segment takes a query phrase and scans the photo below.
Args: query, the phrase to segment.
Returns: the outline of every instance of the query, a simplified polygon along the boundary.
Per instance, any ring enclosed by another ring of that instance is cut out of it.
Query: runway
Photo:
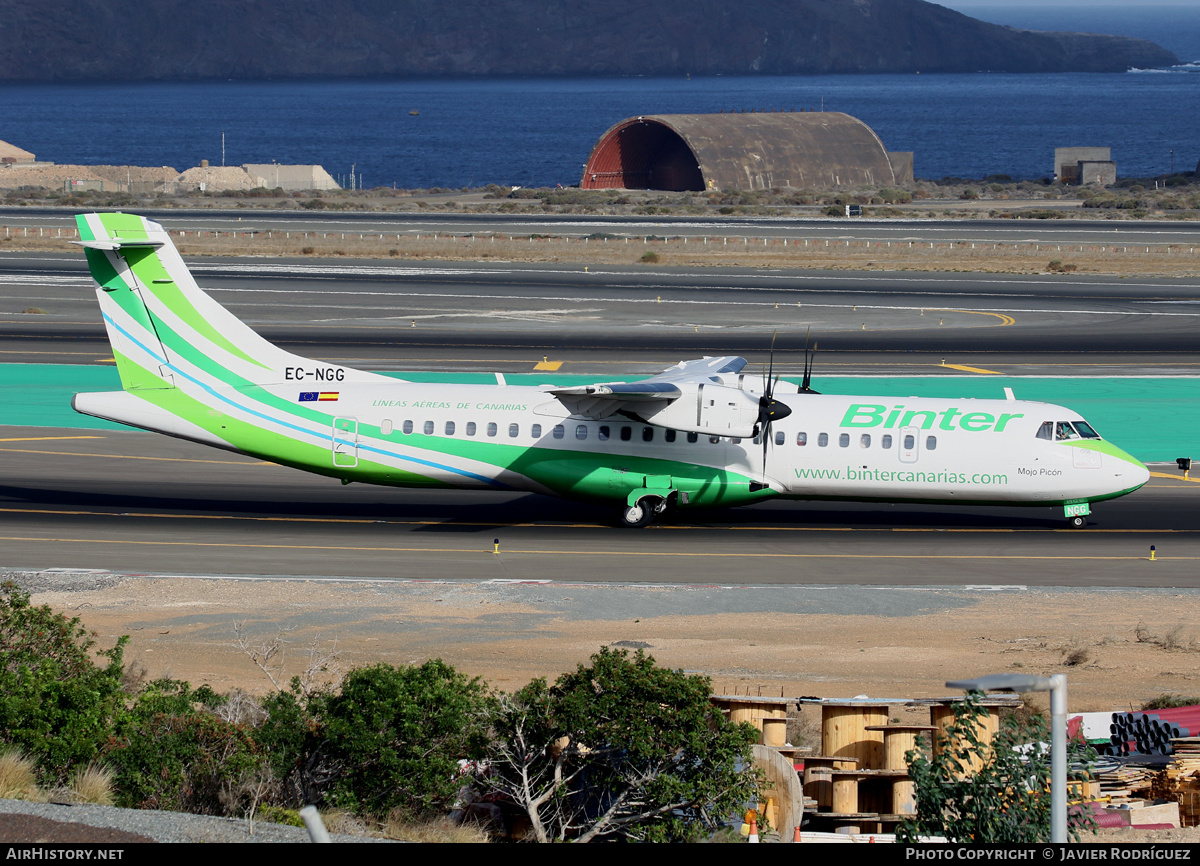
[[[204,258],[191,264],[199,284],[269,339],[303,355],[376,369],[491,369],[498,364],[531,366],[549,355],[575,373],[627,367],[636,372],[656,372],[684,357],[739,353],[759,363],[776,335],[777,360],[787,373],[799,369],[808,335],[821,349],[821,368],[831,374],[908,373],[949,362],[984,367],[983,357],[1006,373],[1051,374],[1055,367],[1087,375],[1155,371],[1169,376],[1194,372],[1200,311],[1200,281],[1017,275],[616,268],[590,270],[570,265],[395,263],[372,261],[221,260]],[[93,363],[108,350],[82,255],[0,254],[0,358],[7,362]]]
[[[1097,504],[1088,530],[1068,530],[1057,510],[1034,508],[966,508],[778,502],[744,509],[681,513],[676,520],[636,532],[616,527],[616,510],[527,495],[402,490],[349,485],[146,433],[4,427],[0,443],[0,548],[6,568],[63,567],[201,574],[315,575],[420,580],[531,580],[692,585],[796,585],[1165,587],[1200,588],[1200,490],[1172,467],[1159,466],[1148,486],[1127,498]]]
[[[781,503],[684,516],[639,532],[615,528],[616,510],[529,496],[413,491],[351,486],[146,433],[33,427],[11,414],[0,432],[0,565],[11,568],[63,567],[202,574],[319,575],[400,579],[555,580],[673,584],[963,586],[1198,587],[1200,507],[1195,484],[1170,465],[1134,496],[1096,505],[1091,529],[1067,531],[1059,514],[1044,510]],[[798,373],[810,327],[818,347],[818,376],[875,375],[1176,376],[1196,375],[1200,282],[958,274],[892,274],[618,268],[590,271],[568,265],[461,265],[206,259],[193,263],[199,283],[269,338],[303,355],[379,370],[456,370],[528,373],[545,357],[564,375],[639,376],[701,354],[742,354],[764,363],[776,331],[776,371]],[[10,363],[95,365],[110,357],[82,255],[0,254],[0,360]]]

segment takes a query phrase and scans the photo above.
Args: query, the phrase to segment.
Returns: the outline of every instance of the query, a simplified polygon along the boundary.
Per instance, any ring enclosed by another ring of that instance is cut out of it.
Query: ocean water
[[[534,186],[578,183],[591,148],[609,126],[632,115],[740,110],[826,110],[847,112],[872,126],[889,150],[914,152],[916,176],[980,178],[994,173],[1033,179],[1050,176],[1055,146],[1109,146],[1120,176],[1145,177],[1195,169],[1200,158],[1200,63],[1168,69],[1109,74],[1012,75],[994,74],[568,79],[493,79],[0,85],[0,138],[57,163],[167,165],[183,170],[206,158],[212,163],[318,163],[343,180],[354,170],[364,185],[415,188],[477,186],[492,183]],[[1184,39],[1185,26],[1171,27],[1177,7],[1163,7],[1171,11],[1155,25]],[[1200,58],[1200,36],[1192,53],[1173,45],[1175,53]],[[1040,21],[1055,7],[1028,12]]]

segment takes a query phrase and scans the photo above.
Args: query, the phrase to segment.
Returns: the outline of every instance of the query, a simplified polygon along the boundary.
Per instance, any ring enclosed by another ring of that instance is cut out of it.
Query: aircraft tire
[[[622,522],[624,526],[631,528],[641,528],[651,523],[655,516],[658,497],[648,497],[641,498],[635,505],[626,507],[622,514]]]
[[[1074,529],[1084,529],[1087,525],[1087,519],[1082,516],[1074,516],[1069,519],[1069,526]]]

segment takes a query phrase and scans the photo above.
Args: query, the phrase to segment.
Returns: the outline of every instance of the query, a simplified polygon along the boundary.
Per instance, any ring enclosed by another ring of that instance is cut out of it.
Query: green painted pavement
[[[1182,456],[1200,455],[1200,378],[1029,378],[967,375],[955,376],[887,378],[861,377],[824,377],[814,384],[826,394],[860,394],[884,397],[981,398],[1004,399],[1004,386],[1011,387],[1018,399],[1061,404],[1079,413],[1104,436],[1143,461],[1171,461]],[[1,425],[11,425],[95,429],[128,429],[123,426],[76,414],[70,407],[71,396],[77,392],[120,390],[120,380],[113,366],[0,364]],[[384,373],[417,382],[476,384],[495,384],[494,373]],[[596,377],[551,373],[505,374],[510,385],[577,385],[596,381]]]

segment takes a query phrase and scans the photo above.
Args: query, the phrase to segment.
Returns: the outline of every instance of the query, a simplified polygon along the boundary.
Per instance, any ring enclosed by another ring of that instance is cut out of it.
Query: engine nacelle
[[[684,431],[734,438],[750,438],[755,435],[760,411],[759,397],[738,388],[708,382],[685,385],[681,396],[663,407],[652,410],[650,406],[634,410],[635,414],[647,422]]]
[[[761,396],[767,389],[768,378],[760,374],[748,373],[726,374],[715,374],[712,378],[721,384]],[[772,394],[794,394],[799,392],[798,385],[780,378],[776,381],[772,381]]]

